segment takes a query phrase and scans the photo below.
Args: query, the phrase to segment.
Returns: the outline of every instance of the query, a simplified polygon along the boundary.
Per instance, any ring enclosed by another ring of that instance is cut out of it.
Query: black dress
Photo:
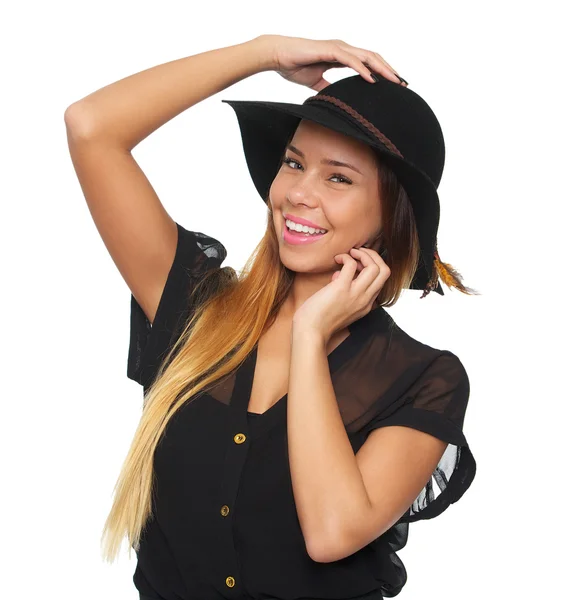
[[[350,335],[328,355],[330,371],[343,422],[355,454],[371,430],[388,425],[403,425],[422,430],[449,443],[436,470],[409,510],[385,533],[352,555],[330,563],[317,563],[308,556],[294,503],[288,457],[286,422],[287,394],[263,414],[247,412],[256,360],[256,345],[238,370],[182,408],[172,418],[155,451],[156,490],[153,516],[144,527],[133,580],[142,600],[299,599],[369,600],[397,596],[406,581],[406,569],[396,553],[406,545],[409,523],[437,516],[461,497],[474,479],[476,464],[462,430],[469,394],[469,378],[459,358],[449,351],[432,348],[410,337],[395,324],[389,314],[380,307],[350,325]],[[131,294],[131,331],[127,376],[147,388],[170,344],[176,340],[191,309],[186,299],[190,287],[207,268],[219,267],[228,253],[220,242],[200,232],[189,231],[178,224],[178,247],[152,326]]]

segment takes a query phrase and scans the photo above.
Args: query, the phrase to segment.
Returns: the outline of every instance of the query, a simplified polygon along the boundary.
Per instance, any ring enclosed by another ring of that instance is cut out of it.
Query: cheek
[[[284,199],[282,190],[280,186],[276,184],[275,179],[270,188],[269,193],[270,205],[273,210],[276,210],[282,208]]]
[[[355,237],[365,229],[366,223],[366,216],[360,213],[352,212],[348,210],[342,210],[336,209],[325,213],[328,221],[331,225],[335,233],[344,238],[351,238]]]
[[[339,245],[348,250],[353,247],[358,248],[364,245],[369,241],[371,233],[366,217],[362,217],[357,220],[351,220],[347,218],[339,221],[335,221],[333,233],[334,239]]]
[[[270,193],[280,193],[283,181],[283,175],[279,172],[278,172],[272,182],[270,188]]]

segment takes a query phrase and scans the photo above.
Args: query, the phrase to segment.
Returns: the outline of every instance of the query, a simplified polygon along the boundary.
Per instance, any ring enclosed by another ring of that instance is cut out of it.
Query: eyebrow
[[[325,159],[321,160],[321,164],[326,164],[334,166],[346,167],[353,170],[362,175],[361,171],[352,165],[348,163],[343,162],[325,158]],[[305,158],[304,153],[289,143],[286,148],[287,149],[292,151],[301,157]]]

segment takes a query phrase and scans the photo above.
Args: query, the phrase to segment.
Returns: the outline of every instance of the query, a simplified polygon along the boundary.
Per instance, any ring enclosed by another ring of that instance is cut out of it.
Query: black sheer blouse
[[[263,414],[249,413],[248,407],[256,359],[256,345],[238,370],[179,410],[171,420],[155,451],[156,493],[154,499],[155,517],[147,522],[142,535],[133,581],[143,600],[298,599],[375,599],[397,596],[406,582],[406,569],[397,554],[407,543],[409,523],[435,517],[461,498],[475,477],[476,464],[462,429],[470,391],[468,376],[459,358],[450,351],[436,349],[415,340],[398,327],[381,306],[349,326],[350,335],[328,355],[329,368],[343,421],[355,454],[373,429],[390,425],[403,425],[421,430],[449,443],[430,480],[404,515],[391,528],[356,553],[331,563],[314,562],[307,554],[292,493],[286,431],[287,394]],[[147,388],[168,348],[176,340],[192,308],[186,298],[195,281],[208,269],[219,267],[228,253],[222,244],[204,233],[189,231],[178,224],[178,247],[152,326],[131,294],[131,325],[127,376]]]

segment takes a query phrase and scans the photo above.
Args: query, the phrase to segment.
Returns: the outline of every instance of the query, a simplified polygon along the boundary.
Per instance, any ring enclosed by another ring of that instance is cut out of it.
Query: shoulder
[[[178,234],[178,245],[175,260],[184,271],[193,277],[199,277],[207,271],[219,268],[227,256],[227,249],[219,240],[206,233],[187,229],[177,222]]]
[[[397,323],[389,313],[386,313],[386,317],[387,323],[385,332],[387,336],[390,350],[396,353],[400,353],[404,358],[409,358],[414,361],[421,360],[425,362],[435,360],[442,352],[448,352],[448,350],[441,349],[431,345],[414,336],[401,327]]]
[[[391,315],[385,311],[385,327],[382,333],[386,343],[385,352],[381,356],[381,363],[385,369],[391,365],[400,367],[400,371],[416,373],[447,372],[454,378],[463,378],[467,375],[463,364],[459,357],[451,350],[430,345],[414,336],[398,325]]]

